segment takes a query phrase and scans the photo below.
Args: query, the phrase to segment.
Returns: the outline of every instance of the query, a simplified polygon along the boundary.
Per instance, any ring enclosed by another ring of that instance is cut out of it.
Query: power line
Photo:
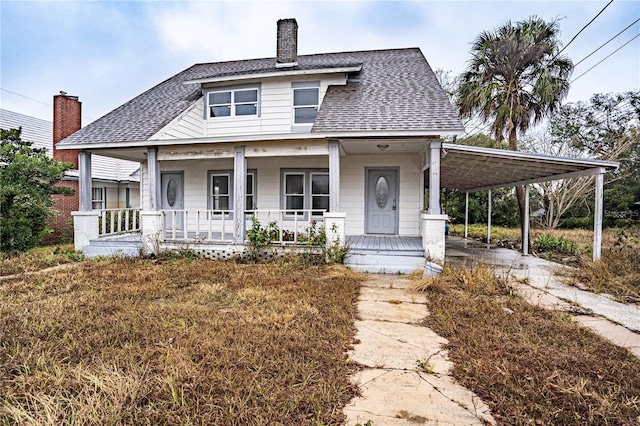
[[[583,31],[601,15],[608,6],[612,4],[614,0],[610,0],[608,4],[604,6],[602,10],[583,27],[566,45],[556,54],[556,57],[566,49]]]
[[[640,36],[640,32],[624,44],[614,51],[597,63],[590,68],[579,76],[574,79],[570,82],[571,84],[575,82],[575,81],[589,72],[597,66],[603,62],[617,52],[630,43],[635,39]]]
[[[13,94],[38,103],[48,106],[53,108],[53,105],[24,95],[17,93],[7,89],[1,88],[0,89],[0,90]],[[94,121],[95,119],[91,117],[85,116],[87,115],[82,114],[82,117],[91,121]]]
[[[574,65],[574,67],[577,66],[585,60],[591,56],[603,47],[623,33],[630,28],[635,24],[640,21],[640,17],[632,23],[607,41],[592,52],[586,56]]]

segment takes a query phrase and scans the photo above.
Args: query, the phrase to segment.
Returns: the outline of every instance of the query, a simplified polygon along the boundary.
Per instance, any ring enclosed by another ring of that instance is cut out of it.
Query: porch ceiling
[[[421,153],[427,150],[431,141],[438,138],[420,137],[397,137],[393,138],[355,138],[351,139],[343,138],[339,138],[341,148],[345,155],[382,154],[394,154]]]
[[[549,181],[581,176],[592,175],[608,169],[614,169],[619,166],[616,162],[560,157],[546,155],[450,144],[442,144],[440,179],[442,187],[470,192],[521,185],[531,183]]]

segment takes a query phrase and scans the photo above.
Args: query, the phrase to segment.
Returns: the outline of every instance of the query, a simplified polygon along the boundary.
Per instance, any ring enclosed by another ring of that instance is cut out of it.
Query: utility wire
[[[640,21],[640,17],[632,23],[607,41],[592,52],[586,56],[574,65],[574,67],[577,66],[585,60],[591,56],[603,47],[623,33],[630,28],[635,24]]]
[[[24,95],[17,93],[7,89],[1,88],[0,89],[0,90],[19,96],[38,103],[48,106],[53,108],[53,105]],[[95,119],[82,114],[82,117],[91,121],[94,121]]]
[[[566,49],[583,31],[601,15],[608,6],[612,4],[614,0],[610,0],[608,4],[604,6],[604,8],[593,18],[564,46],[556,55],[556,57]]]
[[[570,82],[571,84],[592,70],[597,66],[603,62],[617,52],[630,43],[635,39],[640,36],[640,32],[624,44],[614,51],[583,73],[574,79]]]

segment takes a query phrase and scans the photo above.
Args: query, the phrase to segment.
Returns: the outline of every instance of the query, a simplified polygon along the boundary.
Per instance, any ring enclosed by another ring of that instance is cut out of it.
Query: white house
[[[159,84],[58,143],[58,149],[80,149],[80,210],[75,213],[76,247],[85,250],[97,237],[98,220],[91,207],[88,178],[94,154],[141,162],[141,233],[149,251],[188,243],[198,252],[224,257],[242,250],[252,214],[264,224],[274,220],[280,230],[291,230],[295,237],[314,221],[324,224],[331,240],[380,255],[407,254],[443,263],[445,215],[440,214],[440,187],[469,191],[556,179],[577,174],[601,174],[616,163],[557,158],[445,144],[443,138],[464,133],[463,125],[419,48],[297,55],[297,22],[293,19],[278,20],[276,58],[197,64]]]

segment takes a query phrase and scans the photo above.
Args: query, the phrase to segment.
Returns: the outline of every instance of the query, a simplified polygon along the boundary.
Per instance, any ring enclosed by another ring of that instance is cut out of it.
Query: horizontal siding
[[[203,115],[204,113],[204,100],[202,97],[193,104],[184,112],[162,129],[155,135],[150,138],[152,140],[182,139],[203,137],[205,135]]]

